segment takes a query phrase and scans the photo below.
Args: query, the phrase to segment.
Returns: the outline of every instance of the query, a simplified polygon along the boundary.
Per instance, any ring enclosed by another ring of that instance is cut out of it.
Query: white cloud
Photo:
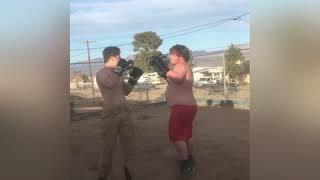
[[[134,30],[140,29],[161,28],[172,28],[176,26],[206,22],[215,18],[230,16],[239,14],[244,12],[249,9],[249,4],[248,0],[179,0],[129,0],[125,1],[101,2],[70,2],[71,13],[70,18],[72,32],[78,32],[82,30],[87,31],[91,28],[88,27],[94,28],[97,31],[105,31],[117,27],[117,32],[128,28]]]

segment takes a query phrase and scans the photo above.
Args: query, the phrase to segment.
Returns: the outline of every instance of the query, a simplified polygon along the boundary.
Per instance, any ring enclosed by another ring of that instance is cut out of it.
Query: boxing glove
[[[124,74],[123,73],[127,70],[132,68],[133,66],[133,61],[129,60],[128,61],[122,58],[121,57],[115,69],[114,68],[114,72],[120,75],[120,76]]]
[[[166,79],[166,75],[169,70],[169,68],[165,63],[163,59],[164,59],[163,57],[159,56],[154,56],[150,58],[150,63],[155,69],[159,76]]]
[[[136,85],[139,79],[142,75],[144,73],[143,70],[137,67],[133,67],[129,72],[129,78],[128,83],[133,86]]]

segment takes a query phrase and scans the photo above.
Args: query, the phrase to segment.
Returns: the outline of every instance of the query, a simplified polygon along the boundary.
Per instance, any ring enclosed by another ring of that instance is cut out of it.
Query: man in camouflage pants
[[[125,97],[129,94],[140,77],[143,73],[143,71],[136,67],[132,67],[134,62],[125,60],[120,57],[120,49],[117,47],[111,46],[103,49],[104,67],[96,73],[96,80],[104,100],[103,131],[104,144],[99,161],[99,180],[105,180],[110,176],[112,168],[112,159],[113,149],[116,143],[118,135],[120,136],[120,141],[123,148],[125,164],[124,170],[127,180],[132,180],[131,174],[135,174],[134,166],[132,165],[132,161],[135,155],[134,129],[132,120],[130,118],[130,112],[127,106]],[[129,74],[130,77],[127,84],[124,81],[124,72],[130,69]]]

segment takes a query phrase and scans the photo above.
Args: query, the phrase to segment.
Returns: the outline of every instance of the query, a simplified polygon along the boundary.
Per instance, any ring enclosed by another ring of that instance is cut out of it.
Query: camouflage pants
[[[106,178],[110,176],[112,169],[112,162],[113,150],[116,144],[118,136],[120,137],[120,142],[122,146],[124,157],[125,164],[128,168],[133,177],[135,171],[134,169],[133,160],[135,156],[135,148],[134,135],[135,135],[133,123],[130,117],[130,111],[126,108],[118,108],[116,109],[108,110],[104,109],[103,122],[103,148],[100,154],[99,161],[99,170],[98,168],[99,177],[103,177]]]

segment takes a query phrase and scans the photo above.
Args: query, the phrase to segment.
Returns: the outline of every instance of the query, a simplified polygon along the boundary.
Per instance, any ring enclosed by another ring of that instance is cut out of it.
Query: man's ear
[[[113,56],[111,56],[109,60],[109,61],[114,62],[115,61],[115,57]]]

